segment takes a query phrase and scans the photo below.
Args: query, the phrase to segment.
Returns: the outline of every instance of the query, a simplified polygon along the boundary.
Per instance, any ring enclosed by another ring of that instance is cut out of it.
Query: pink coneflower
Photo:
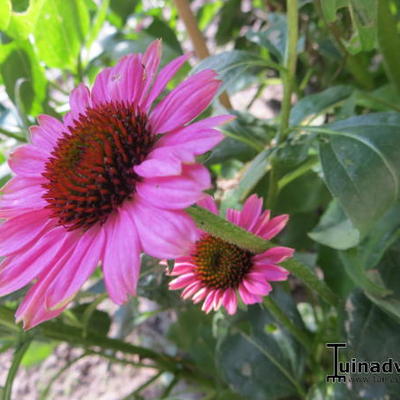
[[[212,117],[188,124],[209,105],[220,84],[214,71],[204,70],[188,78],[154,106],[167,84],[187,59],[186,55],[173,60],[157,74],[161,51],[161,41],[154,41],[145,53],[126,56],[114,67],[103,70],[97,77],[91,91],[82,83],[70,94],[70,110],[62,122],[45,114],[38,118],[39,125],[31,128],[31,143],[20,147],[12,154],[9,163],[15,175],[2,190],[3,196],[0,202],[0,218],[7,219],[0,227],[0,256],[7,256],[0,265],[0,295],[5,295],[35,281],[16,313],[17,320],[23,320],[25,329],[30,328],[61,313],[101,261],[107,290],[112,300],[119,305],[135,294],[140,268],[140,253],[144,251],[154,257],[174,258],[189,246],[195,235],[195,226],[183,210],[203,197],[202,191],[210,186],[210,177],[206,168],[196,162],[194,157],[209,150],[221,140],[223,135],[212,128],[229,120],[229,116]]]
[[[272,288],[269,282],[274,281],[285,281],[289,272],[277,264],[292,256],[294,250],[287,247],[274,247],[260,254],[256,254],[199,230],[197,239],[192,246],[190,255],[177,258],[173,269],[170,274],[177,276],[169,285],[171,290],[184,289],[181,295],[184,299],[191,298],[195,304],[204,301],[201,309],[207,313],[224,306],[229,314],[234,314],[237,310],[238,294],[245,304],[252,304],[262,302],[263,296],[268,295]],[[288,220],[288,215],[281,215],[271,219],[269,210],[262,212],[262,200],[253,194],[245,203],[242,211],[227,209],[227,220],[265,239],[269,240],[279,233],[285,226]],[[201,200],[198,204],[202,207],[216,214],[218,213],[217,207],[212,197]]]

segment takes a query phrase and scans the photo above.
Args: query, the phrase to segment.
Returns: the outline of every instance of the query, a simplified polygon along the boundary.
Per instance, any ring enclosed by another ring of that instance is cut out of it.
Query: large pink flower
[[[140,253],[144,251],[154,257],[173,258],[189,247],[196,233],[193,223],[183,210],[203,197],[202,191],[210,187],[210,177],[206,168],[195,162],[195,157],[209,150],[221,140],[223,136],[212,127],[229,120],[229,116],[212,117],[190,124],[210,103],[220,84],[214,71],[204,70],[188,78],[154,105],[170,80],[187,59],[185,55],[172,61],[157,73],[160,61],[161,43],[155,40],[144,54],[127,55],[114,67],[103,70],[97,77],[91,91],[82,83],[70,94],[70,110],[62,122],[45,114],[38,118],[39,125],[31,128],[31,143],[17,148],[8,162],[15,175],[2,190],[3,196],[0,201],[0,217],[6,220],[0,227],[0,256],[6,257],[0,265],[0,295],[5,295],[35,281],[17,311],[17,320],[24,320],[24,328],[30,328],[61,313],[101,261],[107,290],[114,303],[121,304],[135,293],[140,267]]]
[[[260,254],[256,254],[199,230],[196,240],[193,244],[190,255],[185,255],[176,259],[173,269],[170,274],[178,277],[171,281],[169,285],[171,290],[184,289],[181,295],[184,299],[192,298],[194,303],[198,303],[204,300],[202,308],[206,313],[224,306],[229,314],[234,314],[237,309],[239,295],[244,304],[252,304],[262,302],[264,296],[268,295],[272,288],[269,282],[286,280],[289,272],[277,264],[292,256],[294,250],[287,247],[274,247]],[[262,200],[253,194],[245,203],[242,211],[227,209],[227,220],[267,240],[271,239],[284,228],[288,220],[288,215],[281,215],[271,219],[269,210],[262,212]],[[211,197],[207,197],[197,203],[202,207],[218,215],[217,206]]]

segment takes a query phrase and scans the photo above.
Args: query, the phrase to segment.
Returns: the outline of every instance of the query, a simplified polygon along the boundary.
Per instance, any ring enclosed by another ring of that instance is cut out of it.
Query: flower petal
[[[109,102],[111,100],[110,93],[108,85],[109,83],[111,73],[112,75],[113,68],[111,67],[106,68],[97,75],[93,86],[91,95],[93,104],[96,105]]]
[[[288,258],[293,256],[294,250],[294,249],[286,247],[280,246],[276,246],[262,253],[258,254],[253,257],[253,260],[256,261],[263,263],[270,264],[276,264],[281,262],[287,259]]]
[[[112,300],[117,304],[124,304],[128,299],[129,295],[135,295],[140,271],[140,245],[135,226],[131,217],[123,207],[114,215],[110,216],[104,227],[106,234],[106,244],[104,253],[103,270],[106,288]]]
[[[132,205],[131,210],[131,215],[133,215],[142,247],[145,252],[153,257],[171,259],[182,255],[189,251],[192,245],[196,240],[198,235],[194,223],[186,213],[179,211],[162,210],[151,206],[142,200],[138,196]]]
[[[39,125],[30,127],[30,132],[31,140],[32,144],[38,148],[42,149],[48,153],[50,153],[56,144],[57,140],[62,134],[64,130],[64,125],[60,121],[55,118],[48,115],[39,115],[37,119],[38,119]]]
[[[181,209],[186,208],[195,203],[203,197],[202,191],[210,188],[211,182],[208,170],[203,166],[199,164],[184,165],[182,175],[166,177],[150,178],[141,183],[136,186],[137,193],[152,206],[165,209]]]
[[[48,220],[49,214],[49,210],[37,210],[25,213],[8,220],[0,225],[0,256],[7,256],[12,255],[27,248],[28,247],[47,230],[49,229],[52,223]]]
[[[68,262],[56,276],[46,292],[46,307],[51,310],[57,309],[65,306],[82,286],[92,273],[102,256],[105,242],[104,230],[101,227],[95,226],[83,234],[77,242]]]
[[[10,167],[17,175],[25,177],[31,177],[38,178],[42,177],[42,173],[44,169],[44,166],[48,159],[48,154],[44,151],[30,144],[20,146],[12,153],[9,159],[9,163]]]
[[[261,214],[263,204],[263,200],[256,195],[252,194],[244,203],[242,211],[240,212],[239,225],[243,228],[253,233],[253,229],[258,221]]]
[[[155,108],[150,116],[152,128],[155,133],[159,134],[171,131],[180,127],[193,119],[203,111],[208,106],[215,95],[221,83],[215,79],[216,73],[211,70],[203,70],[187,79],[179,85],[162,100]]]
[[[164,67],[157,76],[148,96],[144,102],[142,106],[143,110],[147,112],[151,107],[154,101],[161,93],[164,90],[168,83],[189,57],[189,55],[183,55],[173,60]]]
[[[202,199],[197,202],[197,204],[198,206],[208,210],[209,211],[217,215],[218,215],[218,208],[216,203],[212,196],[209,195],[205,195]]]

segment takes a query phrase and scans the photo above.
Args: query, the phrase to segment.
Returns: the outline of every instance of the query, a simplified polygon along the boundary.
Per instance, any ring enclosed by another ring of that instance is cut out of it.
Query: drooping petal
[[[181,211],[162,210],[151,206],[143,201],[138,197],[131,206],[131,214],[134,218],[138,233],[144,252],[154,257],[161,258],[174,258],[188,252],[191,247],[193,242],[196,241],[198,234],[193,221],[187,214]]]
[[[215,79],[216,73],[210,70],[204,70],[190,77],[179,85],[164,98],[153,110],[150,117],[152,127],[155,133],[159,134],[171,131],[180,127],[189,122],[202,112],[208,106],[215,95],[221,82]]]
[[[46,307],[51,310],[63,307],[67,304],[93,272],[103,254],[105,239],[104,230],[97,226],[95,226],[84,233],[76,242],[74,250],[68,262],[54,279],[46,293]]]
[[[228,313],[228,314],[232,315],[236,313],[237,309],[237,297],[235,292],[232,288],[228,288],[225,292],[223,296],[222,303],[226,309]]]
[[[171,281],[169,284],[170,289],[175,290],[181,289],[185,287],[190,284],[195,283],[197,282],[195,274],[193,272],[189,272],[179,276],[179,277]]]
[[[208,189],[211,184],[210,177],[207,169],[203,166],[199,164],[185,165],[181,175],[166,177],[150,178],[137,185],[137,193],[152,206],[165,209],[184,209],[195,203],[203,197],[202,191]]]
[[[17,256],[8,258],[0,265],[0,296],[6,295],[23,287],[29,283],[40,274],[43,269],[54,264],[70,247],[73,241],[70,234],[66,234],[62,228],[58,227],[44,234],[31,248],[20,253]]]
[[[0,256],[7,256],[15,254],[20,251],[22,251],[31,246],[33,242],[37,240],[41,235],[49,229],[52,224],[48,218],[49,214],[48,210],[43,209],[29,212],[22,214],[8,220],[0,225]]]
[[[131,217],[122,207],[115,215],[111,216],[104,227],[106,234],[106,244],[104,252],[103,270],[106,288],[112,300],[117,304],[124,304],[128,299],[129,295],[135,295],[140,271],[140,245],[135,226]]]
[[[253,304],[258,303],[262,301],[262,297],[251,293],[252,292],[249,292],[243,284],[243,281],[239,286],[238,291],[239,289],[239,293],[242,299],[245,304]]]

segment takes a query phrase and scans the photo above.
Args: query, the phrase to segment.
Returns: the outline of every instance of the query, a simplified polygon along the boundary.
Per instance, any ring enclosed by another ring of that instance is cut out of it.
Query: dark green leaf
[[[342,85],[331,87],[321,92],[304,97],[295,104],[291,111],[290,118],[290,125],[298,125],[306,119],[322,113],[333,107],[351,95],[354,89],[349,86]]]
[[[159,18],[153,17],[153,21],[150,25],[145,31],[151,36],[158,39],[162,39],[164,44],[166,44],[178,54],[182,54],[182,48],[179,42],[173,29],[169,25]]]
[[[333,200],[323,215],[319,223],[309,234],[312,239],[320,243],[335,249],[344,250],[355,246],[359,243],[360,237],[359,231],[353,227],[351,221],[347,218],[337,200]]]
[[[400,55],[398,50],[400,45],[400,42],[398,26],[398,21],[395,16],[391,14],[391,2],[387,0],[378,0],[378,16],[377,20],[378,36],[378,42],[383,58],[385,69],[388,77],[397,90],[400,94],[400,72],[398,67],[400,64]]]
[[[215,376],[217,372],[214,361],[214,357],[216,341],[212,334],[212,317],[202,312],[198,306],[188,306],[179,312],[177,320],[170,328],[168,335],[171,340],[178,345],[179,348],[188,354],[198,367],[211,376]]]
[[[87,331],[104,336],[106,336],[110,328],[111,324],[111,318],[106,312],[95,309],[91,314],[87,326]],[[91,303],[81,304],[71,309],[71,310],[81,322],[83,319],[84,313],[88,306],[89,307]]]
[[[251,306],[246,313],[241,313],[231,327],[228,334],[220,343],[217,354],[217,360],[224,379],[233,389],[247,399],[257,400],[278,399],[295,394],[303,373],[304,363],[304,355],[301,347],[273,317],[267,310],[263,310],[258,306]],[[299,328],[304,329],[296,309],[290,297],[283,292],[275,290],[275,300]]]
[[[130,14],[134,11],[136,7],[139,2],[135,0],[128,1],[124,0],[111,0],[110,7],[114,14],[115,14],[116,18],[109,18],[118,28],[122,28]]]
[[[350,348],[349,357],[354,357],[360,361],[375,361],[380,362],[385,361],[389,358],[398,361],[400,358],[400,337],[398,334],[399,324],[373,304],[363,295],[359,293],[355,293],[350,299],[347,306],[348,316],[346,327],[348,338],[348,344]],[[371,375],[356,375],[359,377],[365,377],[369,378],[367,382],[353,382],[352,387],[352,391],[361,398],[380,399],[388,398],[393,400],[397,398],[400,391],[400,383],[396,374],[384,374],[382,375],[374,374],[375,379],[372,379]],[[377,377],[385,378],[382,383],[376,380]]]
[[[321,141],[320,148],[320,154],[325,180],[332,194],[339,199],[340,204],[356,228],[360,230],[362,235],[369,231],[373,225],[394,203],[399,196],[400,178],[400,158],[397,151],[400,146],[400,115],[395,113],[380,113],[356,117],[334,123],[326,126],[325,135]]]
[[[235,38],[239,32],[241,28],[245,23],[245,14],[241,10],[241,6],[242,0],[226,0],[223,6],[220,11],[220,20],[217,31],[215,37],[216,41],[218,45],[224,45],[229,41]]]

